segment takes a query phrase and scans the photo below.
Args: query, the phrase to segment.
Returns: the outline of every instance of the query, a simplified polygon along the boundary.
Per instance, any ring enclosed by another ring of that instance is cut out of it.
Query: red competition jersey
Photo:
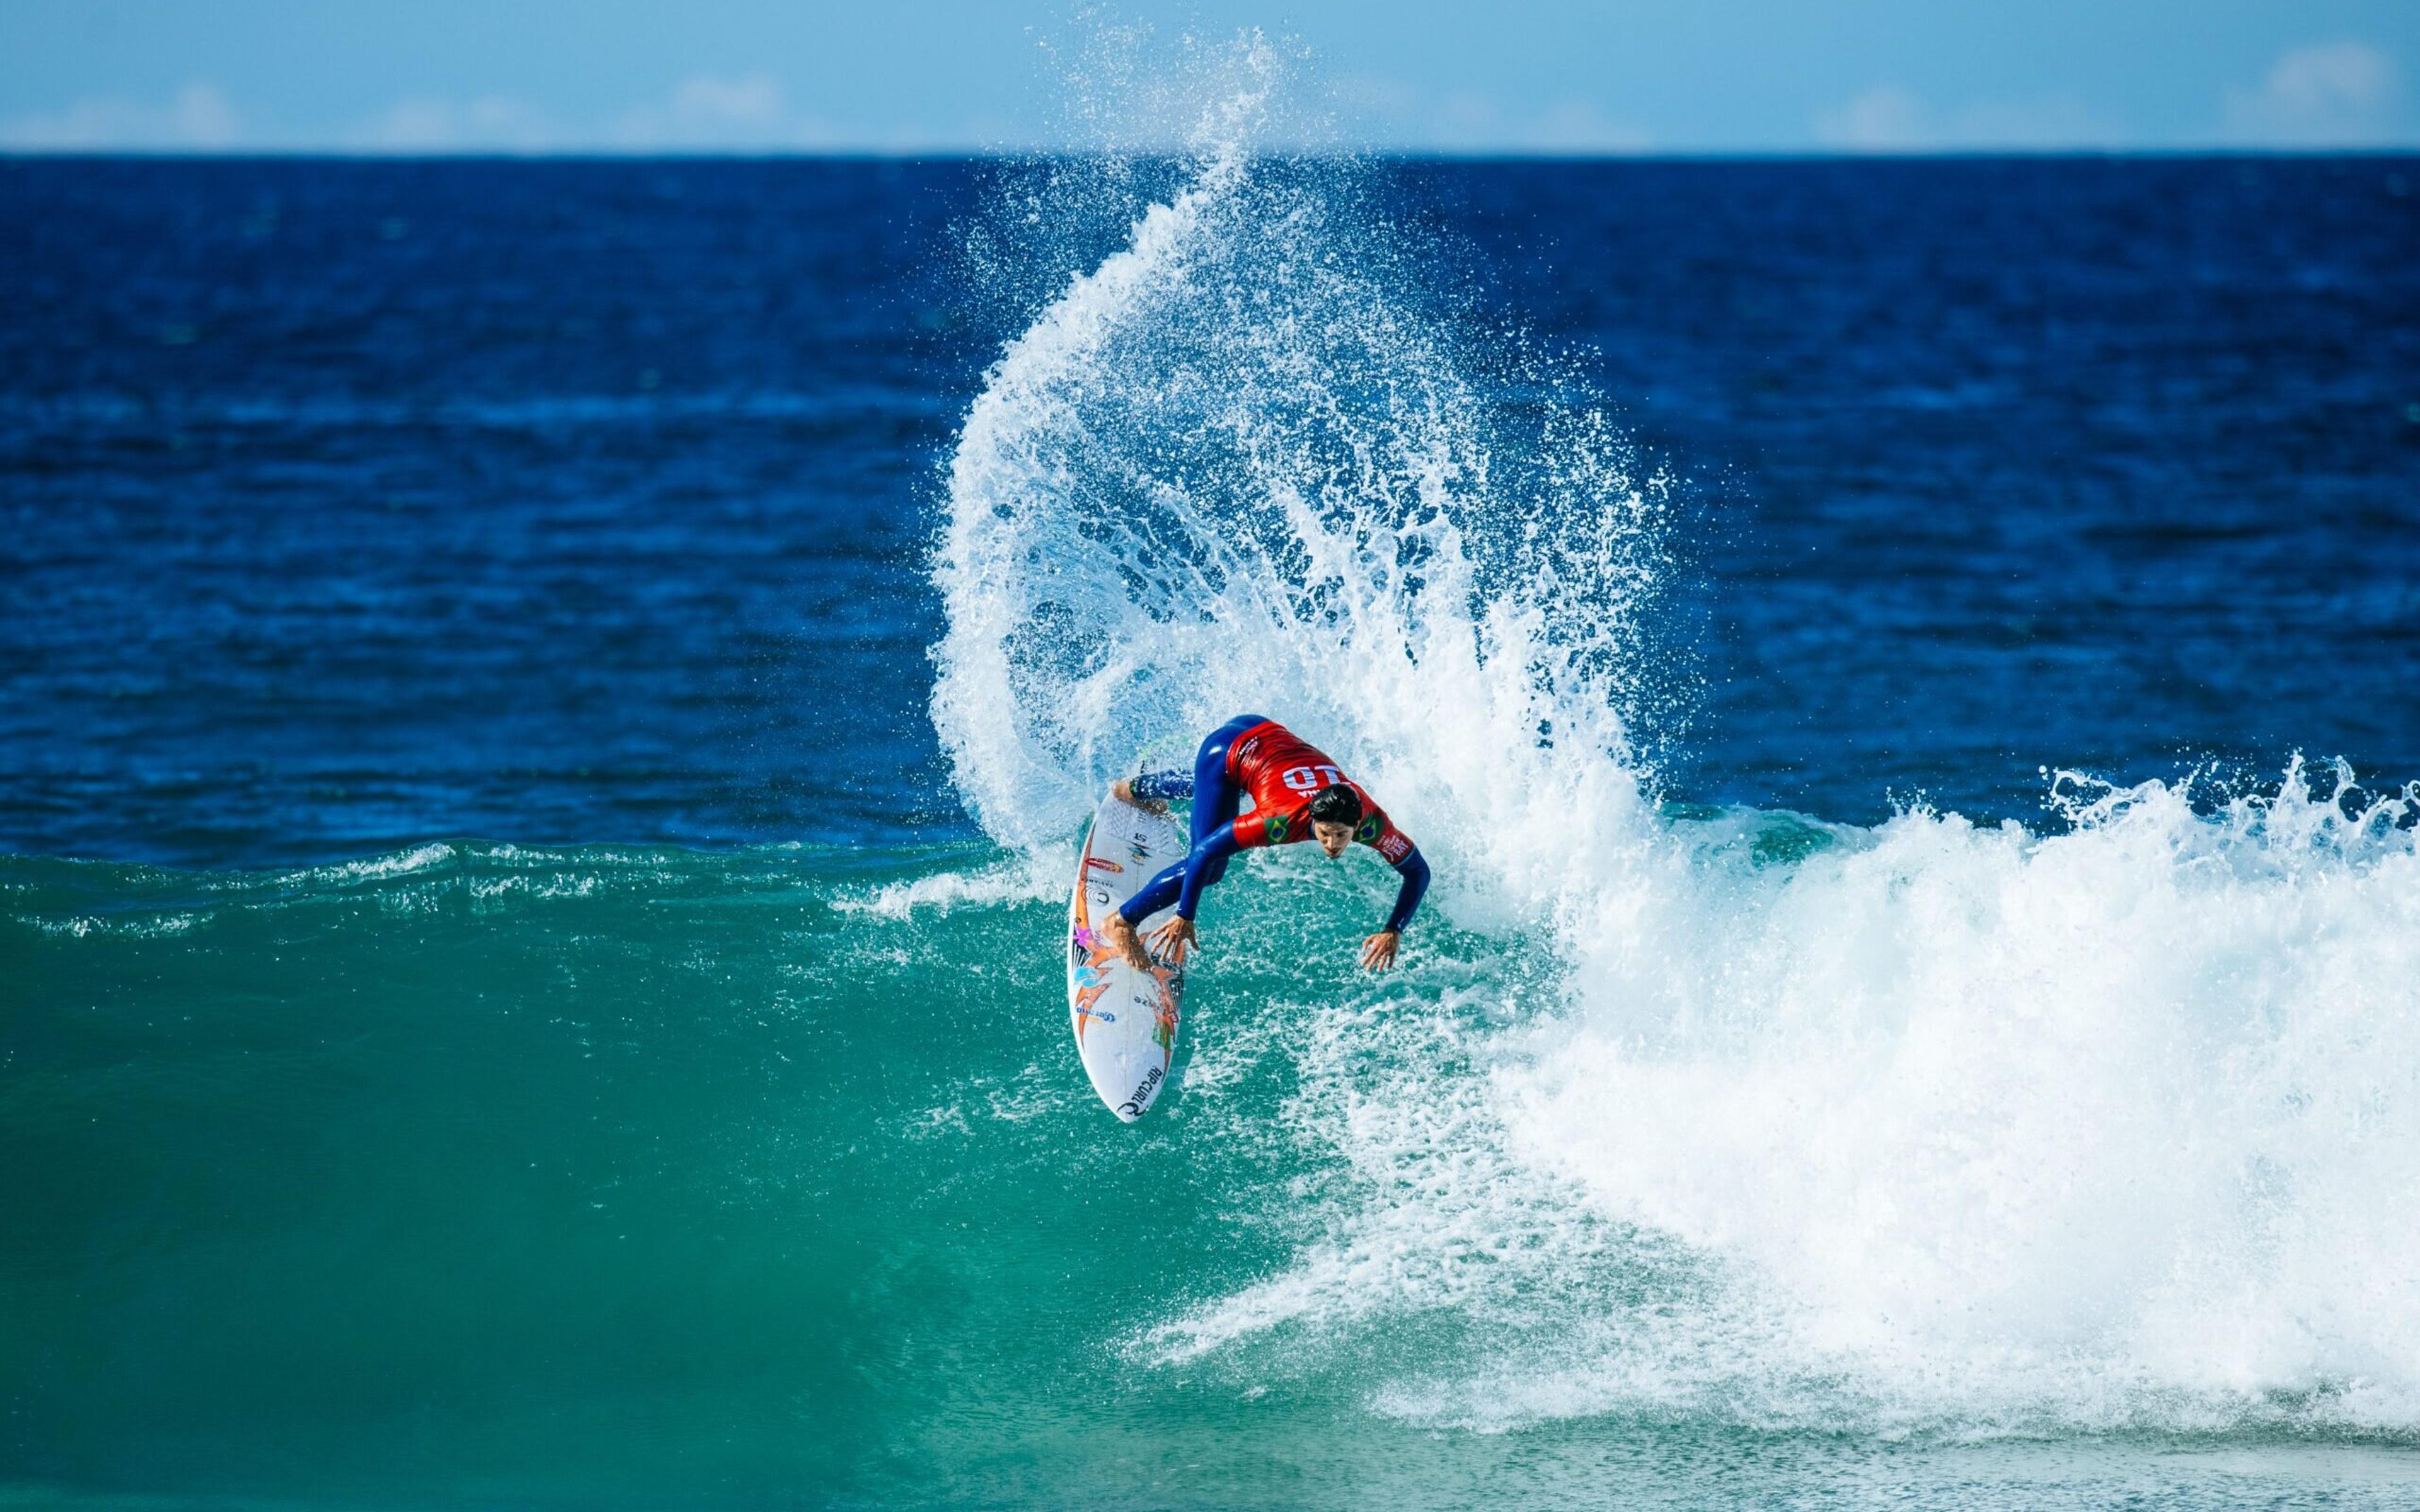
[[[1249,728],[1232,743],[1226,759],[1229,775],[1252,798],[1253,810],[1233,822],[1235,843],[1244,848],[1296,842],[1313,838],[1307,810],[1311,798],[1323,788],[1340,781],[1360,795],[1364,814],[1355,832],[1355,841],[1376,850],[1390,865],[1400,863],[1413,849],[1413,841],[1398,829],[1367,792],[1345,777],[1329,758],[1272,720]]]

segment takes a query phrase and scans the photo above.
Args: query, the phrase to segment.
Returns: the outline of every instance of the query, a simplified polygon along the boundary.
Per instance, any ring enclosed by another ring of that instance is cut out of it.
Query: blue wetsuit
[[[1221,725],[1202,740],[1191,773],[1177,769],[1138,777],[1131,785],[1138,799],[1193,798],[1190,854],[1156,875],[1118,911],[1133,924],[1174,902],[1179,918],[1193,919],[1202,891],[1221,879],[1235,851],[1249,846],[1289,842],[1311,837],[1304,808],[1315,789],[1340,781],[1361,792],[1321,754],[1262,716],[1245,714]],[[1399,933],[1417,909],[1430,880],[1430,869],[1415,844],[1394,828],[1382,810],[1363,794],[1364,814],[1354,838],[1379,850],[1404,879],[1385,929]],[[1253,813],[1239,824],[1240,803],[1249,791],[1255,802]]]

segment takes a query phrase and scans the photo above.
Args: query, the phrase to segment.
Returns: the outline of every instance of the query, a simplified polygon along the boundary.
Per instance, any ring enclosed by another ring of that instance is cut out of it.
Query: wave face
[[[1662,681],[1652,641],[1665,493],[1560,361],[1488,332],[1513,357],[1475,378],[1471,293],[1437,285],[1441,259],[1367,215],[1352,168],[1254,155],[1250,89],[1211,110],[1175,191],[1135,214],[1126,244],[1069,285],[999,359],[957,440],[935,577],[946,607],[933,715],[968,804],[995,840],[1047,867],[1106,781],[1248,707],[1289,722],[1350,764],[1439,863],[1435,910],[1410,971],[1300,1011],[1299,1087],[1280,1119],[1316,1158],[1284,1265],[1140,1327],[1127,1348],[1166,1368],[1305,1369],[1343,1359],[1389,1362],[1358,1381],[1368,1403],[1416,1422],[1494,1428],[1576,1415],[1695,1413],[1761,1427],[1960,1435],[2107,1428],[2420,1431],[2420,960],[2415,798],[2295,765],[2262,792],[2049,779],[2057,822],[2040,833],[1916,808],[1870,829],[1770,812],[1664,809],[1637,751],[1640,700]],[[1239,872],[1209,914],[1213,948],[1283,952],[1291,924],[1231,895],[1301,885],[1291,857]],[[1247,908],[1279,937],[1220,936],[1221,909]]]

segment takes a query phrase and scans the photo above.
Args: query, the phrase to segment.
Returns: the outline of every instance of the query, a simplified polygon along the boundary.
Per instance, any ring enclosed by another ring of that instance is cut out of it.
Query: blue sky
[[[1153,32],[1140,55],[1170,53],[1185,34],[1220,39],[1255,25],[1296,55],[1296,101],[1336,144],[1425,151],[1629,152],[2420,147],[2420,0],[1643,0],[1589,5],[1291,0],[1287,3],[1105,7],[1110,20]],[[1086,146],[1100,128],[1070,100],[1120,110],[1142,86],[1102,85],[1102,23],[1063,6],[899,0],[884,5],[697,0],[676,5],[617,0],[428,0],[378,5],[339,0],[0,0],[0,149],[455,151],[965,150]]]

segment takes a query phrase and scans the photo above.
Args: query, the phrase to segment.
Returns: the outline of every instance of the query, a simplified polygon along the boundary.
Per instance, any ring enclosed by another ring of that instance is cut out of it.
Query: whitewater
[[[1914,800],[1879,826],[1670,801],[1651,757],[1656,715],[1688,679],[1657,634],[1681,483],[1631,446],[1575,359],[1480,317],[1450,248],[1373,212],[1351,162],[1256,149],[1267,77],[1209,108],[1160,187],[1069,164],[1056,192],[1126,197],[1124,243],[1071,278],[998,358],[954,445],[932,573],[946,609],[931,709],[959,795],[1012,863],[923,896],[943,909],[1048,887],[1100,789],[1242,709],[1264,710],[1338,755],[1434,857],[1438,881],[1402,974],[1372,980],[1269,964],[1223,985],[1266,995],[1261,1016],[1204,1010],[1180,1094],[1213,1116],[1245,1064],[1284,1057],[1295,1079],[1274,1119],[1217,1123],[1222,1138],[1286,1147],[1301,1165],[1250,1217],[1286,1254],[1263,1274],[1171,1300],[1113,1343],[1140,1369],[1265,1381],[1346,1366],[1363,1407],[1414,1425],[1496,1430],[1608,1416],[1950,1440],[2118,1430],[2410,1436],[2420,1412],[2420,796],[2294,756],[2265,784],[2198,779],[2122,786],[2045,768],[2046,821],[1982,825]],[[1210,956],[1284,954],[1292,907],[1360,905],[1367,887],[1283,858],[1239,867],[1223,894],[1276,889],[1286,903],[1211,903],[1202,933]],[[894,890],[872,905],[912,914],[921,898]]]

